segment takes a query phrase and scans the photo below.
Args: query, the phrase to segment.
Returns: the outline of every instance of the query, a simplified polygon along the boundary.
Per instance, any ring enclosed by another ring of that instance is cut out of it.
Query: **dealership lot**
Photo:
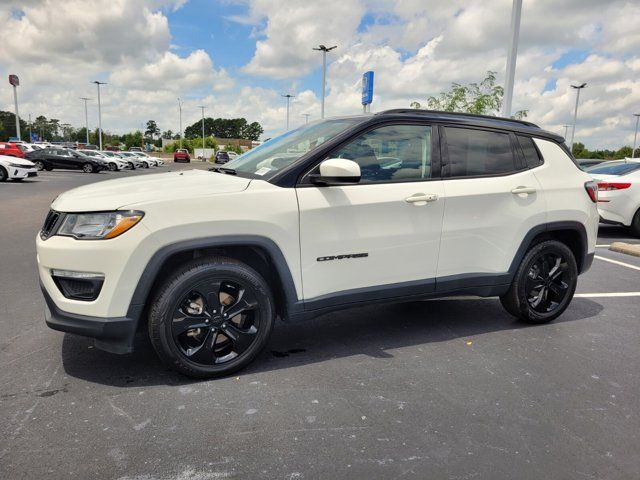
[[[94,349],[90,340],[54,332],[45,326],[35,263],[35,236],[53,198],[64,190],[100,180],[178,169],[207,168],[201,162],[130,172],[90,174],[66,171],[42,172],[35,180],[0,185],[0,384],[0,478],[286,478],[402,478],[634,478],[640,468],[639,409],[640,259],[608,251],[606,245],[618,240],[640,243],[618,227],[602,227],[593,268],[579,280],[578,296],[563,317],[548,325],[532,326],[513,321],[494,299],[459,298],[370,307],[330,314],[302,324],[277,326],[270,344],[257,361],[237,376],[213,381],[196,382],[161,367],[147,340],[141,335],[134,355],[116,356]]]

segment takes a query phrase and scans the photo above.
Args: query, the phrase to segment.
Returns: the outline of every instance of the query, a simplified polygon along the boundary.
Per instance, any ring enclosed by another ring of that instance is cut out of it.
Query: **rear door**
[[[467,286],[494,285],[509,282],[507,273],[519,247],[529,230],[546,222],[546,205],[544,192],[534,174],[536,164],[526,164],[518,139],[513,133],[495,130],[450,126],[440,126],[442,156],[442,173],[446,204],[444,210],[441,245],[437,273],[438,292]]]

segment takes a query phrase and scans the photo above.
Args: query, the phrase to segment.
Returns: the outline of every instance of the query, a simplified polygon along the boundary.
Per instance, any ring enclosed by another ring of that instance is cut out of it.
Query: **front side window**
[[[352,160],[359,164],[361,171],[361,183],[413,181],[419,181],[431,178],[431,127],[423,125],[389,125],[372,130],[359,136],[347,144],[332,152],[328,157],[335,158],[344,158]]]
[[[454,177],[461,177],[495,175],[505,174],[517,170],[509,135],[503,133],[465,128],[445,127],[445,147],[449,158],[443,164],[443,176]]]

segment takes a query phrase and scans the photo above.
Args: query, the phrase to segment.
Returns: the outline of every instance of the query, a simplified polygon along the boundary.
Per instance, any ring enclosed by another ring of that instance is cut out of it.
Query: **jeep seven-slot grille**
[[[56,226],[60,218],[60,213],[53,210],[50,210],[47,215],[40,233],[42,239],[45,240],[53,233]]]

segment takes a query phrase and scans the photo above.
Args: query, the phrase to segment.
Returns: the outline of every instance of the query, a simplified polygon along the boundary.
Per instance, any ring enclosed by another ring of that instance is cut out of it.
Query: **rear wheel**
[[[275,313],[273,297],[264,279],[254,270],[241,262],[225,257],[212,257],[193,261],[176,271],[170,276],[152,301],[149,316],[149,334],[155,350],[163,361],[181,373],[193,377],[204,378],[217,377],[229,374],[249,364],[266,344],[273,328]]]
[[[640,208],[635,214],[630,227],[632,234],[638,237],[640,237]]]
[[[0,166],[0,182],[4,182],[7,180],[8,176],[8,174],[5,168]]]
[[[577,265],[572,251],[563,243],[553,240],[548,240],[532,246],[523,259],[515,275],[509,290],[504,296],[500,297],[501,303],[508,312],[522,320],[531,323],[547,323],[561,315],[568,306],[572,299],[577,285]]]
[[[94,170],[94,166],[89,163],[85,163],[82,167],[83,172],[88,173],[92,173]]]

